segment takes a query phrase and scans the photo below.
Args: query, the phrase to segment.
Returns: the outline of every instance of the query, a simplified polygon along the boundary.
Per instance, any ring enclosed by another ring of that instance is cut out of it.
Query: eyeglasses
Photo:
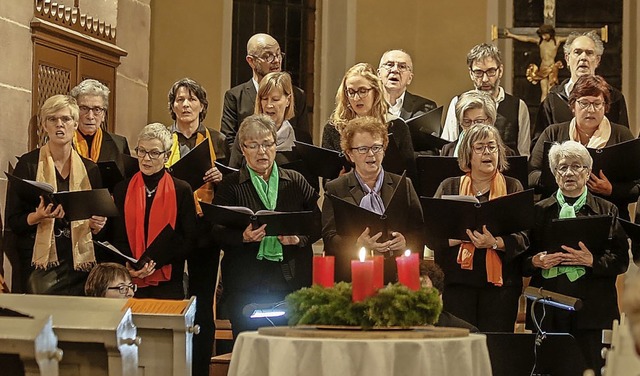
[[[74,121],[74,119],[70,116],[57,116],[59,117],[53,116],[47,116],[45,119],[47,123],[53,124],[57,124],[59,120],[60,121],[65,125],[67,125]]]
[[[394,69],[394,67],[397,67],[397,70],[402,73],[407,71],[411,71],[412,68],[408,64],[404,62],[400,62],[388,61],[381,65],[381,68],[383,68],[388,71],[390,71]]]
[[[476,69],[472,69],[471,72],[475,78],[482,78],[486,73],[487,77],[492,77],[496,76],[499,68],[490,68],[486,70]]]
[[[355,98],[356,94],[362,99],[363,98],[367,97],[369,93],[374,88],[364,88],[364,87],[356,90],[350,89],[346,89],[345,91],[346,95],[350,98]]]
[[[486,121],[489,119],[487,118],[478,118],[473,120],[467,119],[463,119],[462,124],[463,126],[468,127],[474,125],[482,124],[486,124]]]
[[[494,153],[498,151],[498,146],[494,144],[478,144],[472,146],[474,153],[479,154],[483,154],[486,149],[489,153]]]
[[[266,151],[275,145],[275,141],[270,141],[272,142],[265,142],[261,144],[255,143],[248,144],[243,144],[244,147],[252,151],[256,151],[259,149],[263,149],[261,150]]]
[[[96,106],[97,107],[90,107],[82,105],[80,107],[79,105],[80,113],[84,115],[89,113],[91,111],[95,114],[93,115],[98,115],[98,116],[103,114],[105,110],[104,108]]]
[[[571,164],[573,165],[560,165],[556,167],[556,171],[562,175],[564,175],[570,170],[574,173],[580,173],[589,167],[587,166],[575,164]]]
[[[285,53],[284,52],[280,52],[276,54],[272,54],[270,53],[262,56],[250,55],[258,59],[265,61],[269,63],[273,63],[276,59],[277,58],[281,63],[285,57]]]
[[[351,148],[351,150],[355,150],[359,154],[368,154],[370,150],[373,154],[377,154],[384,150],[384,146],[382,145],[376,144],[370,147],[368,146],[362,146],[354,148]]]
[[[144,157],[148,155],[150,159],[157,159],[163,154],[167,152],[165,151],[153,150],[149,151],[145,150],[146,149],[136,147],[135,149],[134,149],[138,158],[143,159]]]
[[[602,109],[604,105],[604,102],[602,101],[590,102],[586,100],[578,100],[576,101],[581,109],[587,109],[591,106],[593,107],[594,111],[598,111]]]
[[[575,57],[579,57],[580,56],[584,53],[588,58],[592,58],[596,56],[595,51],[590,49],[588,49],[586,50],[577,48],[573,50],[572,53]]]
[[[137,285],[135,284],[124,284],[112,287],[107,287],[107,290],[117,290],[120,294],[124,295],[128,294],[129,291],[132,291],[134,294],[137,290]]]

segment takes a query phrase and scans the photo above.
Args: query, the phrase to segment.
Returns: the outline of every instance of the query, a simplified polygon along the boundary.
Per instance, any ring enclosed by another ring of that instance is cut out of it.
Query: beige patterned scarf
[[[589,148],[597,149],[606,146],[607,143],[611,135],[611,125],[609,120],[605,116],[599,125],[597,130],[593,134],[590,138],[588,142],[585,146]],[[575,141],[581,143],[578,129],[575,117],[571,121],[569,127],[569,132],[570,140]]]
[[[89,226],[89,220],[71,221],[71,238],[74,270],[88,271],[96,263],[91,232]],[[59,265],[57,254],[54,232],[55,218],[44,218],[38,225],[33,252],[32,265],[38,269],[46,269],[50,267]],[[92,189],[85,167],[78,153],[72,149],[71,154],[69,182],[69,191],[88,190]],[[48,144],[45,144],[40,150],[36,176],[36,181],[49,183],[57,192],[57,183],[55,165]]]

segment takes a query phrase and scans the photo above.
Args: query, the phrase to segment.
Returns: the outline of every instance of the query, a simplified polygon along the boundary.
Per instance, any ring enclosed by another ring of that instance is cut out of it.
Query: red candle
[[[403,256],[396,257],[397,268],[398,270],[398,278],[400,283],[415,291],[420,290],[419,267],[419,257],[417,253],[411,253],[408,249]]]
[[[376,255],[372,257],[373,263],[373,285],[375,290],[383,288],[384,284],[384,257],[381,255]]]
[[[313,284],[317,284],[328,288],[333,287],[334,283],[334,274],[335,256],[313,256]]]
[[[373,282],[374,268],[374,262],[371,260],[365,260],[365,251],[363,247],[360,252],[360,260],[352,260],[351,263],[352,285],[352,300],[355,302],[359,302],[364,300],[375,293]]]

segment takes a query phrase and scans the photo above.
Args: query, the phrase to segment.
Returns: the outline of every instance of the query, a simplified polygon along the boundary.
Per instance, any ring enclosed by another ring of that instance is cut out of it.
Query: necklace
[[[148,198],[149,198],[156,192],[157,188],[157,185],[153,190],[149,190],[145,184],[145,190]]]
[[[472,184],[472,189],[476,191],[476,196],[481,196],[488,191],[489,187],[481,188],[477,188],[475,184]]]

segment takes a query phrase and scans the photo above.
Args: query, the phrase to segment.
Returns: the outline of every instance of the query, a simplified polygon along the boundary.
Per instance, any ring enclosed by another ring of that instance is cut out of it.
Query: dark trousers
[[[477,327],[480,332],[513,332],[518,310],[518,300],[522,292],[522,286],[507,286],[497,287],[488,284],[484,287],[477,287],[458,284],[445,285],[443,296],[443,309]]]
[[[218,247],[211,244],[210,246],[199,247],[193,250],[193,253],[187,258],[189,278],[188,296],[196,296],[196,305],[195,324],[200,325],[200,333],[193,336],[193,361],[192,376],[208,376],[210,360],[212,355],[215,327],[213,311],[213,303],[214,293],[216,288],[215,283],[217,276],[220,251]]]

